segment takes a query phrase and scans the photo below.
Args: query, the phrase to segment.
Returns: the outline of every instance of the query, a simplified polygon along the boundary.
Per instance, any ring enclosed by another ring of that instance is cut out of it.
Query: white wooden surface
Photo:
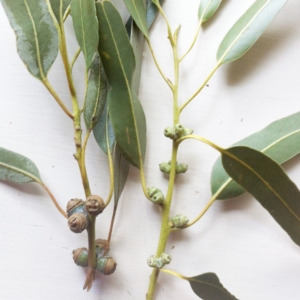
[[[81,291],[86,271],[74,265],[71,255],[73,249],[87,245],[87,234],[75,235],[68,230],[66,220],[62,218],[42,189],[35,184],[19,185],[0,182],[0,298],[4,300],[64,299],[83,300],[140,300],[145,298],[150,272],[146,259],[155,253],[159,234],[160,218],[159,209],[146,200],[141,191],[138,171],[132,168],[121,202],[113,237],[111,254],[118,263],[117,273],[109,277],[98,276],[90,293]],[[298,300],[300,293],[300,250],[261,206],[248,194],[236,199],[216,203],[202,220],[191,228],[172,235],[165,251],[174,257],[169,268],[188,276],[215,271],[225,287],[241,300]],[[204,90],[187,108],[182,115],[182,123],[196,132],[222,146],[226,146],[262,128],[277,119],[299,111],[300,79],[300,0],[290,0],[286,6],[252,49],[240,60],[220,68]],[[15,38],[2,7],[0,9],[0,146],[20,153],[34,160],[44,181],[51,189],[64,208],[69,198],[84,197],[77,166],[72,155],[74,151],[72,125],[39,81],[30,76],[16,53]],[[171,141],[163,137],[163,129],[171,124],[171,94],[154,66],[149,51],[145,46],[140,96],[148,121],[148,141],[146,163],[147,184],[166,190],[167,181],[157,168],[160,162],[169,160]],[[248,0],[227,0],[201,33],[195,48],[182,64],[180,98],[182,102],[194,92],[214,65],[217,47],[225,34],[234,22],[253,2]],[[208,146],[189,140],[180,148],[179,161],[189,163],[189,172],[178,177],[172,214],[183,213],[193,220],[210,197],[210,170],[218,154]],[[182,24],[179,49],[182,54],[192,39],[197,23],[198,1],[167,0],[164,7],[173,29]],[[91,138],[87,153],[87,165],[93,192],[107,197],[109,183],[106,158]],[[159,61],[168,77],[172,78],[172,57],[163,20],[159,16],[151,32],[151,39]],[[188,283],[162,273],[157,290],[157,299],[198,299],[191,290]],[[70,101],[60,57],[50,72],[50,80],[70,108]],[[283,165],[291,178],[300,187],[300,156]],[[98,219],[97,236],[106,238],[112,207]],[[79,94],[83,96],[83,61],[81,57],[75,68],[76,80],[79,87]],[[69,40],[71,54],[78,48],[73,35]],[[114,1],[121,9],[125,20],[126,12],[122,1]],[[72,33],[72,24],[67,22],[67,32]]]

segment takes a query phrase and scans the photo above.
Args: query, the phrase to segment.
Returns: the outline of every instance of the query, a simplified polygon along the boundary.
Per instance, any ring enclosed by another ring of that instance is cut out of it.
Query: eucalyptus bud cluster
[[[96,255],[97,263],[96,268],[101,274],[105,275],[109,275],[113,273],[116,269],[117,264],[113,258],[108,256],[107,255],[109,251],[109,244],[107,240],[99,239],[98,238],[95,242],[96,248]],[[73,251],[73,259],[76,265],[83,267],[87,267],[88,265],[88,257],[89,253],[87,248],[79,248]]]
[[[183,137],[187,135],[189,135],[193,133],[193,130],[189,128],[183,127],[184,126],[180,124],[176,124],[175,127],[167,127],[164,131],[164,135],[169,138],[173,140],[176,140]]]
[[[184,227],[188,224],[189,220],[187,217],[181,214],[178,214],[176,215],[172,218],[171,219],[169,222],[169,226],[172,228],[180,228]]]
[[[172,258],[171,257],[171,256],[165,253],[162,253],[160,257],[156,257],[153,255],[148,258],[147,262],[150,267],[157,268],[161,269],[161,268],[165,266],[165,265],[170,263]]]
[[[156,204],[163,204],[165,200],[165,198],[163,194],[160,189],[159,189],[155,187],[151,187],[147,189],[147,191],[148,195],[151,201]]]
[[[166,174],[169,174],[171,170],[171,161],[167,162],[169,163],[165,162],[164,162],[160,164],[159,163],[159,167],[160,171]],[[185,173],[188,169],[188,165],[184,163],[176,163],[176,174],[180,174]]]

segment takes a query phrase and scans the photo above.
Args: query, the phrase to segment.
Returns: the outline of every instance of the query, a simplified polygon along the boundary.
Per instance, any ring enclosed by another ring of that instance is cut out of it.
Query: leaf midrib
[[[135,2],[135,0],[132,0],[133,5],[136,12],[141,25],[143,29],[146,34],[146,37],[148,37],[148,28],[145,28],[143,23],[140,17],[140,15],[137,9]]]

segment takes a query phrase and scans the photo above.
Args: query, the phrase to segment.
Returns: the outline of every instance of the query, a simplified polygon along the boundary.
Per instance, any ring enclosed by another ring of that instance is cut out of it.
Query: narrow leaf
[[[127,179],[129,170],[129,163],[125,159],[122,154],[118,146],[117,144],[114,153],[114,179],[115,177],[114,186],[114,207],[116,208],[118,205],[119,200]]]
[[[16,34],[17,40],[17,49],[20,56],[31,74],[35,77],[41,80],[45,80],[48,72],[58,54],[58,33],[50,14],[48,5],[46,1],[26,0],[0,0],[3,6],[12,27]]]
[[[233,179],[256,198],[261,204],[273,217],[278,223],[289,235],[294,242],[300,246],[300,192],[296,185],[292,182],[281,167],[273,160],[260,152],[250,148],[238,146],[222,151],[222,162],[225,170]]]
[[[223,300],[237,300],[237,298],[236,298],[232,295],[224,288],[216,274],[212,273],[206,273],[201,275],[193,277],[187,278],[195,294],[204,300],[216,300],[218,299]]]
[[[92,130],[99,120],[103,111],[105,105],[107,94],[107,79],[103,67],[102,63],[98,54],[96,54],[92,63],[90,70],[85,99],[84,114],[85,122],[88,130]]]
[[[49,0],[50,4],[51,4],[52,10],[55,16],[57,21],[60,26],[63,24],[63,18],[66,11],[72,0]]]
[[[129,12],[136,24],[144,35],[147,37],[148,37],[148,29],[146,15],[146,9],[144,0],[124,0],[126,6]]]
[[[19,183],[37,182],[40,183],[41,181],[40,175],[38,170],[35,164],[29,159],[21,155],[3,148],[0,148],[0,180],[4,180]]]
[[[200,21],[201,19],[201,24],[202,24],[212,17],[220,5],[222,1],[223,0],[201,0],[198,12],[198,17]]]
[[[98,23],[96,15],[95,2],[94,0],[73,0],[71,4],[71,8],[73,23],[74,28],[77,40],[84,55],[86,64],[86,70],[90,67],[98,47],[98,43],[99,39],[98,34]]]
[[[108,110],[108,101],[107,101],[99,121],[94,128],[93,132],[96,140],[101,149],[107,154],[112,151],[113,145],[115,141],[115,136],[113,130],[112,125],[109,119]]]
[[[277,14],[285,4],[288,0],[256,0],[253,4],[237,22],[233,26],[226,35],[220,45],[217,54],[217,60],[219,64],[227,63],[235,60],[239,58],[245,54],[257,40]]]
[[[121,18],[117,10],[110,1],[103,1],[96,3],[99,26],[99,36],[100,40],[99,47],[99,52],[110,84],[112,88],[109,93],[109,113],[116,137],[117,142],[124,157],[134,166],[139,167],[140,163],[144,156],[146,141],[146,125],[145,116],[139,100],[132,91],[131,86],[132,78],[135,67],[135,62],[134,53]],[[138,111],[139,115],[136,114]]]
[[[300,112],[299,112],[273,122],[262,130],[251,135],[241,140],[233,145],[231,146],[246,146],[260,151],[274,160],[278,163],[281,164],[290,159],[299,153],[300,153]],[[219,191],[220,193],[217,199],[227,199],[239,196],[245,192],[245,190],[229,177],[222,165],[220,157],[214,165],[211,177],[211,188],[213,196]],[[219,190],[223,185],[221,193]]]
[[[148,30],[151,27],[158,13],[158,9],[156,5],[150,0],[148,0],[147,3],[147,11],[146,15]],[[166,1],[164,0],[160,0],[160,5],[164,5],[162,4]]]

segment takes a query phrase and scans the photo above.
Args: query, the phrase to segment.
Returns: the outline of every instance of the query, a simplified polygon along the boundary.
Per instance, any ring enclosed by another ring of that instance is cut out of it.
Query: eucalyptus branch
[[[73,58],[70,64],[71,71],[73,69],[74,65],[78,58],[81,52],[81,48],[79,47],[75,53]]]
[[[44,189],[46,191],[50,197],[55,206],[62,215],[66,218],[68,218],[68,217],[64,209],[62,209],[60,205],[58,203],[56,199],[50,190],[42,181],[38,181],[38,182]]]
[[[169,274],[181,279],[189,281],[189,278],[184,276],[181,274],[171,270],[165,269],[161,269],[161,271],[167,274]]]
[[[71,7],[70,4],[65,12],[64,16],[63,17],[63,22],[65,22],[71,11]]]
[[[186,106],[199,94],[206,85],[211,78],[214,74],[221,64],[219,63],[217,63],[217,64],[214,68],[210,73],[203,83],[195,93],[180,107],[180,114]]]
[[[177,140],[176,143],[179,144],[183,141],[187,139],[194,139],[202,142],[210,146],[216,150],[220,152],[223,152],[223,148],[222,148],[205,138],[197,135],[187,135]]]
[[[68,116],[72,119],[74,118],[70,111],[68,109],[58,95],[46,77],[42,82],[47,89],[54,98],[58,104],[63,110],[67,115]]]

